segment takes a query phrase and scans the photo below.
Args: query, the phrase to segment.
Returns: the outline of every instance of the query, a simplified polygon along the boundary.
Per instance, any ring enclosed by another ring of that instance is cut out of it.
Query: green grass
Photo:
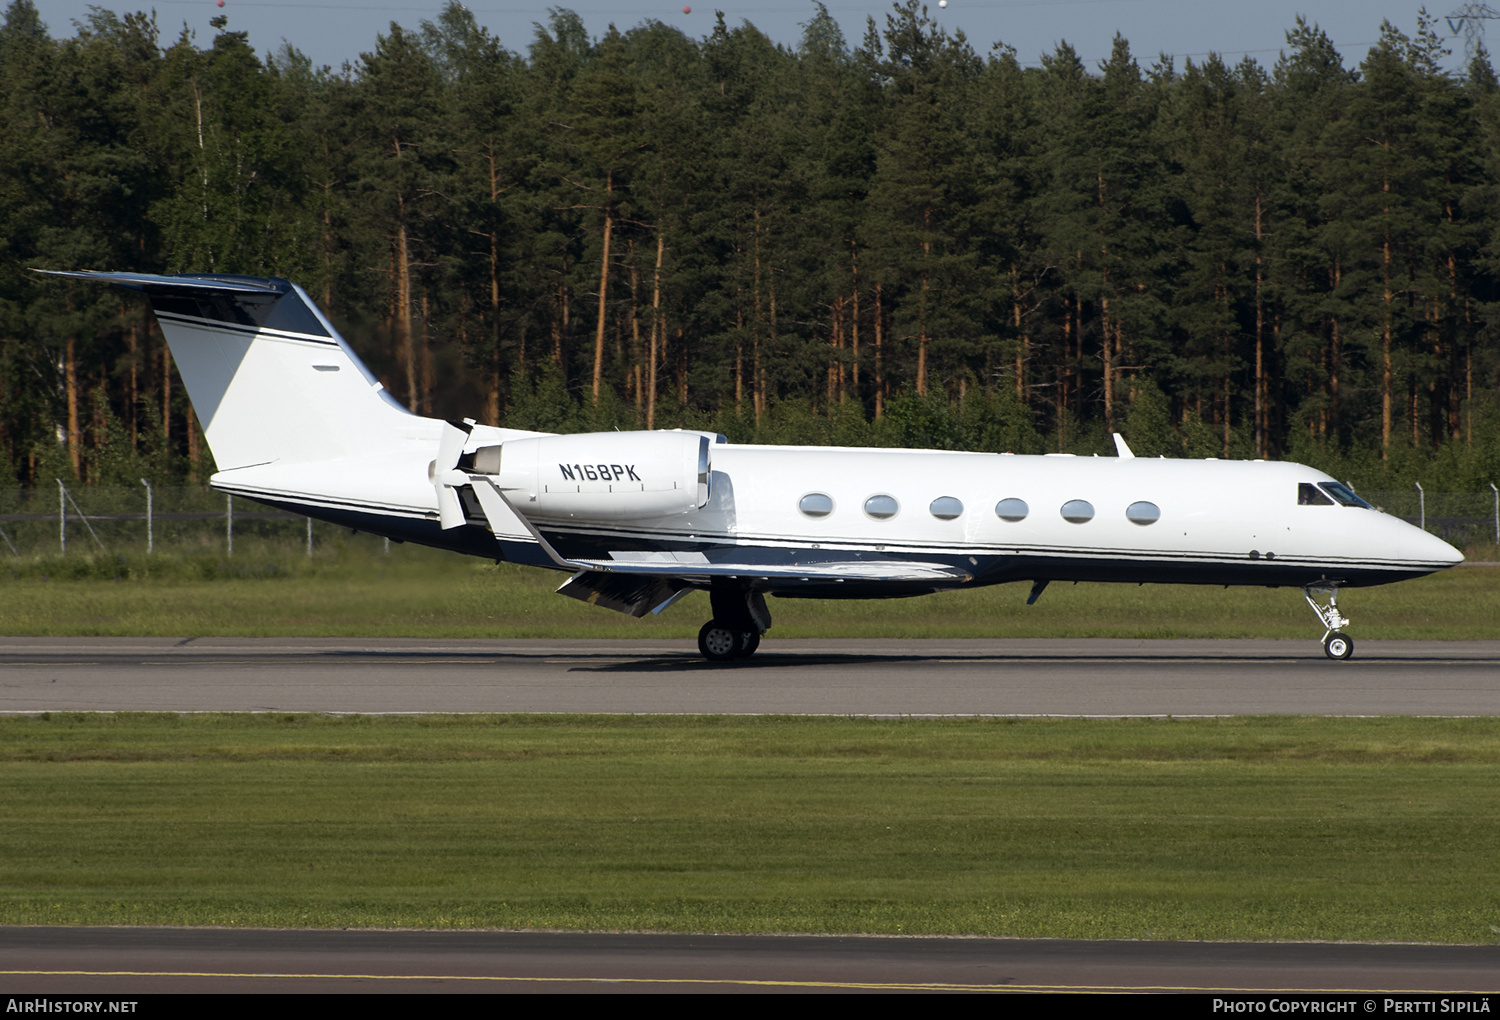
[[[768,932],[865,932],[1109,938],[1494,941],[1500,917],[1494,850],[1500,816],[1500,720],[1246,718],[1192,721],[944,720],[902,721],[785,718],[160,716],[56,714],[0,720],[0,923],[452,927]]]
[[[241,542],[233,558],[218,552],[156,557],[75,555],[0,563],[0,632],[8,635],[466,637],[529,638],[693,638],[709,613],[706,596],[694,594],[659,617],[637,620],[553,594],[565,575],[406,546],[384,556],[376,543],[326,548],[310,560],[290,546]],[[1242,637],[1304,639],[1322,632],[1297,589],[1221,588],[1200,586],[1053,584],[1034,607],[1025,605],[1029,585],[1022,583],[901,600],[821,601],[772,598],[773,638],[1121,637],[1126,638]],[[1500,637],[1500,567],[1464,567],[1422,579],[1344,593],[1340,602],[1356,638],[1479,639]]]

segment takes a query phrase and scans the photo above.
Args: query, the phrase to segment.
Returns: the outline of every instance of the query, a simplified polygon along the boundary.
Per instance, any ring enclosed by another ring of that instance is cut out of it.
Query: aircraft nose
[[[1414,526],[1409,526],[1409,530],[1405,536],[1402,544],[1407,555],[1414,559],[1440,564],[1444,567],[1450,567],[1463,562],[1465,558],[1463,553],[1445,541]]]

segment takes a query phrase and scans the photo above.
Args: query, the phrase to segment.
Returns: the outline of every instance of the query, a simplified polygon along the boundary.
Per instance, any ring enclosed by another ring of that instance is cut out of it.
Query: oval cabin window
[[[831,497],[823,493],[809,493],[799,500],[798,507],[801,513],[810,518],[821,518],[829,516],[833,512],[834,505]]]
[[[1018,498],[1007,498],[998,502],[995,509],[997,516],[1008,522],[1018,522],[1023,520],[1028,516],[1029,508],[1026,502]]]
[[[935,499],[930,505],[930,511],[933,516],[941,520],[953,520],[962,515],[964,508],[962,502],[955,497],[945,496]]]
[[[1090,521],[1095,515],[1094,507],[1088,501],[1075,499],[1067,502],[1061,507],[1061,516],[1070,523],[1081,524]]]
[[[889,495],[880,494],[869,497],[865,502],[864,510],[867,515],[877,520],[886,520],[894,517],[899,509],[899,505],[895,498]]]
[[[1140,501],[1131,504],[1126,510],[1127,519],[1135,524],[1143,526],[1149,525],[1158,521],[1160,517],[1160,509],[1156,504],[1146,501]]]

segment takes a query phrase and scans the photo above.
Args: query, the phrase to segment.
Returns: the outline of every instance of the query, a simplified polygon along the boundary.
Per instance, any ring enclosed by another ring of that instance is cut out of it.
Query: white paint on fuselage
[[[1366,566],[1428,564],[1435,570],[1461,561],[1462,555],[1439,539],[1384,513],[1359,507],[1298,505],[1298,483],[1334,481],[1329,475],[1302,465],[1282,462],[1050,456],[828,448],[717,445],[713,449],[714,494],[709,504],[698,513],[640,523],[660,536],[722,537],[737,543],[919,551],[1032,552],[1055,556],[1088,558],[1119,553],[1128,555],[1185,554],[1242,562],[1252,551],[1286,561],[1362,564]],[[797,511],[799,498],[813,491],[831,496],[835,510],[825,518],[810,518]],[[864,501],[878,493],[893,496],[901,506],[895,518],[877,520],[864,513]],[[1125,508],[1140,500],[1158,506],[1161,519],[1146,526],[1128,521]],[[958,518],[944,521],[930,514],[931,501],[945,495],[959,499],[965,508]],[[1089,501],[1096,514],[1087,523],[1071,523],[1061,517],[1062,504],[1077,499]],[[1022,522],[999,519],[995,504],[1006,498],[1024,499],[1030,511]]]
[[[1383,512],[1355,507],[1298,504],[1298,483],[1334,480],[1316,469],[1286,462],[1013,455],[957,452],[714,444],[710,502],[694,513],[638,520],[589,522],[532,517],[537,525],[577,533],[752,547],[852,550],[893,555],[1025,555],[1061,560],[1183,560],[1243,564],[1253,552],[1279,562],[1392,571],[1393,578],[1455,565],[1463,556],[1440,539]],[[442,422],[410,415],[383,453],[321,463],[273,464],[220,473],[213,481],[222,487],[334,507],[362,503],[374,512],[436,519],[436,500],[428,474]],[[468,449],[538,434],[476,425]],[[835,510],[823,519],[799,513],[798,500],[813,491],[831,496]],[[864,512],[865,501],[872,495],[892,495],[900,506],[895,517],[878,521]],[[1145,526],[1128,521],[1125,508],[1140,500],[1159,507],[1160,520]],[[1029,515],[1019,523],[1001,520],[994,509],[1006,497],[1025,500]],[[1095,514],[1087,523],[1070,523],[1060,515],[1064,502],[1088,500]],[[962,515],[941,521],[928,508],[943,495],[962,501]]]

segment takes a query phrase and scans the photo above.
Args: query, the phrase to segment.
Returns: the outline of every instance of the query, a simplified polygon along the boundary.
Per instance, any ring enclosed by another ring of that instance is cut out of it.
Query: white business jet
[[[1373,508],[1327,474],[1295,463],[1137,459],[1117,434],[1117,458],[734,445],[710,433],[667,431],[554,435],[419,417],[386,392],[301,287],[284,280],[231,276],[58,272],[145,293],[160,323],[219,468],[210,483],[221,491],[376,535],[570,573],[558,593],[638,617],[661,611],[692,590],[708,591],[713,616],[698,635],[700,652],[714,662],[749,657],[771,624],[765,597],[890,598],[1028,579],[1032,604],[1051,581],[1192,583],[1300,588],[1323,624],[1326,655],[1347,660],[1354,649],[1337,606],[1338,590],[1422,576],[1462,562],[1461,553],[1432,535]]]

